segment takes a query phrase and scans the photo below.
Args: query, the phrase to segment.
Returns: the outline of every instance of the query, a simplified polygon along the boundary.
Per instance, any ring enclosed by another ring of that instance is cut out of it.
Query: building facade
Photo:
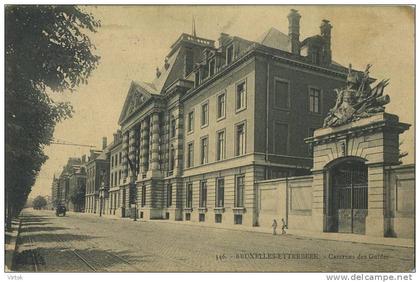
[[[104,196],[100,197],[100,191],[103,190],[107,190],[109,179],[109,151],[108,153],[106,138],[103,138],[102,150],[91,150],[88,159],[86,163],[86,183],[85,206],[85,212],[90,213],[97,213],[102,215],[105,208],[105,204],[103,200]],[[101,193],[103,195],[106,193]]]
[[[316,128],[321,127],[324,117],[335,101],[334,89],[344,85],[348,70],[332,61],[331,40],[331,24],[325,20],[321,23],[320,34],[299,41],[299,25],[300,15],[293,9],[288,16],[289,26],[288,35],[272,28],[255,41],[251,41],[222,33],[216,45],[215,41],[186,34],[182,34],[172,46],[162,68],[156,69],[156,79],[151,83],[132,81],[119,120],[121,128],[121,169],[119,202],[122,216],[129,216],[135,213],[139,218],[154,219],[185,220],[223,224],[242,224],[250,226],[258,225],[256,181],[309,174],[312,164],[311,151],[304,139],[311,136]]]

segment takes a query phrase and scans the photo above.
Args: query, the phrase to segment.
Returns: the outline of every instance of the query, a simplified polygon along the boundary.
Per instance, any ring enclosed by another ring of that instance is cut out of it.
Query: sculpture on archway
[[[372,89],[370,85],[376,80],[369,77],[369,70],[371,66],[368,64],[365,71],[362,76],[352,70],[351,64],[350,64],[347,78],[346,87],[341,89],[335,89],[337,96],[336,104],[329,112],[324,121],[323,127],[335,127],[370,116],[376,113],[384,112],[385,108],[384,106],[390,102],[390,99],[388,95],[383,95],[384,88],[388,85],[388,80],[382,80]]]

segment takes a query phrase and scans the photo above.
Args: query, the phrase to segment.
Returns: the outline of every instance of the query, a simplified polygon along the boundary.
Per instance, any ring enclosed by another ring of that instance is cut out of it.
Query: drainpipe
[[[269,145],[269,100],[270,80],[270,62],[268,58],[267,63],[267,70],[266,89],[266,138],[265,159],[266,163],[268,163]],[[264,178],[268,179],[269,174],[268,167],[267,165],[266,168],[266,177]]]
[[[286,208],[285,217],[286,225],[289,226],[288,219],[289,202],[289,187],[288,176],[286,176],[286,198],[285,196],[286,200]]]

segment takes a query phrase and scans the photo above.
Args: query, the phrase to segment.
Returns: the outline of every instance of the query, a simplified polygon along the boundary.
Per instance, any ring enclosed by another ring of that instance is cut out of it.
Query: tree
[[[38,210],[41,209],[45,208],[47,205],[47,200],[42,196],[38,196],[33,200],[32,204],[33,208]]]
[[[18,214],[24,205],[43,163],[48,159],[43,150],[44,146],[51,143],[55,126],[59,122],[72,116],[72,106],[67,103],[56,103],[48,96],[47,91],[61,92],[65,90],[74,91],[78,85],[86,83],[88,78],[99,62],[99,56],[92,54],[95,47],[91,42],[86,32],[94,33],[101,24],[91,14],[84,12],[78,6],[28,6],[8,5],[5,10],[5,44],[6,62],[5,75],[6,81],[5,102],[6,136],[5,141],[6,175],[6,227],[10,228],[12,218]]]

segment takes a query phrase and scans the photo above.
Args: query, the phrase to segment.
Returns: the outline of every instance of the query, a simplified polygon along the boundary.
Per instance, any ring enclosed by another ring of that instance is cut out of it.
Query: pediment
[[[145,89],[135,82],[132,82],[129,89],[123,108],[121,112],[119,120],[119,124],[120,124],[128,117],[134,112],[138,109],[150,99],[152,98],[152,95]]]

